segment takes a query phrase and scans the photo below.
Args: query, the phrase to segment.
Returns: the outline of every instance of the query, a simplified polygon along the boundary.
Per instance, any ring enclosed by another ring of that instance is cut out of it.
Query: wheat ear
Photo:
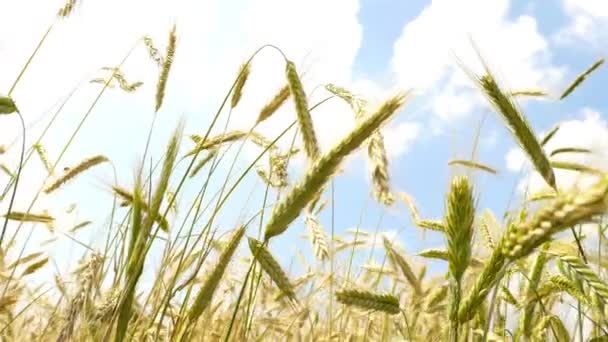
[[[286,66],[286,75],[289,88],[294,100],[296,111],[298,121],[304,145],[304,149],[309,159],[312,161],[316,160],[319,154],[319,148],[311,116],[309,110],[307,97],[300,79],[296,70],[295,65],[292,61],[287,61]]]

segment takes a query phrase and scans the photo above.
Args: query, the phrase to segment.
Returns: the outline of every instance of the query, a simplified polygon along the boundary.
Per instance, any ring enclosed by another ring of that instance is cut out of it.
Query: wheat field
[[[548,151],[545,147],[559,127],[539,137],[517,102],[520,96],[546,97],[548,101],[566,101],[603,62],[601,58],[584,71],[559,95],[537,89],[507,90],[482,58],[483,75],[461,66],[496,117],[501,120],[547,187],[541,192],[529,194],[509,213],[495,212],[479,206],[478,173],[493,177],[500,171],[478,160],[452,159],[445,166],[456,170],[442,196],[442,217],[423,217],[412,195],[391,185],[390,161],[382,132],[388,122],[408,112],[408,105],[416,95],[410,88],[396,91],[377,105],[339,84],[325,83],[322,88],[331,96],[313,104],[296,63],[277,46],[263,46],[242,63],[206,130],[194,132],[176,116],[173,132],[157,154],[151,147],[157,116],[171,90],[171,72],[179,47],[180,25],[167,28],[166,41],[156,41],[148,35],[141,37],[133,48],[145,51],[148,59],[137,62],[155,65],[158,71],[148,140],[135,147],[140,163],[128,174],[120,174],[96,190],[112,196],[113,204],[105,222],[82,220],[69,227],[59,227],[56,216],[33,205],[38,197],[53,199],[65,189],[86,186],[78,180],[93,169],[115,165],[104,153],[82,157],[80,161],[61,170],[61,158],[97,104],[109,90],[136,93],[143,82],[131,80],[120,65],[101,68],[105,76],[88,80],[99,92],[72,133],[67,134],[63,146],[45,146],[43,136],[30,136],[24,123],[19,144],[0,140],[1,152],[17,151],[19,162],[0,164],[5,177],[0,202],[9,209],[1,215],[0,256],[0,335],[3,341],[568,341],[608,341],[606,260],[602,250],[606,245],[604,216],[608,210],[608,171],[553,158],[558,154],[591,152],[575,146]],[[423,250],[415,255],[403,251],[399,240],[358,229],[338,233],[320,214],[334,211],[332,181],[339,176],[344,161],[359,151],[369,160],[370,197],[385,209],[408,213],[414,229],[442,236],[443,247]],[[259,115],[250,130],[221,130],[223,122],[246,96],[253,63],[261,51],[281,55],[283,86],[268,96],[264,107],[248,109]],[[46,250],[55,243],[56,237],[26,250],[28,230],[49,230],[80,244],[77,234],[97,226],[99,232],[95,246],[85,246],[85,254],[71,258],[69,269],[54,273],[54,259]],[[351,109],[356,125],[331,148],[322,148],[315,130],[314,111],[328,101],[341,101]],[[15,116],[23,123],[19,100],[12,95],[38,54],[35,48],[8,92],[0,97],[0,120]],[[263,202],[253,204],[256,213],[246,216],[233,209],[246,205],[237,194],[244,177],[253,175],[264,190]],[[17,200],[24,180],[21,172],[34,162],[45,167],[39,177],[43,184],[28,206]],[[298,221],[304,223],[305,253],[284,254],[273,248]],[[266,136],[257,129],[282,107],[290,112],[291,123],[275,136]],[[593,180],[586,186],[558,189],[555,169],[571,170]],[[68,20],[79,13],[75,1],[67,1],[57,14],[57,20]],[[239,224],[220,230],[215,221],[228,211]],[[219,166],[239,161],[246,166],[226,175]],[[441,260],[446,267],[440,272],[428,270],[424,261]],[[242,146],[254,146],[256,154],[252,159],[241,153]],[[375,258],[361,257],[372,244],[378,250]],[[302,259],[303,268],[286,267],[292,259]],[[278,145],[277,140],[293,137],[289,148]],[[304,171],[298,177],[291,174],[295,162]],[[54,116],[44,131],[53,129]],[[183,190],[196,189],[193,196]],[[37,45],[44,46],[46,34]],[[209,184],[220,184],[218,191]]]

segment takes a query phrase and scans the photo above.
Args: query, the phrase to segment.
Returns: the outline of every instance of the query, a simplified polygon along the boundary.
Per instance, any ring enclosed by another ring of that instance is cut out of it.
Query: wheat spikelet
[[[534,263],[527,277],[528,282],[524,291],[526,298],[532,298],[536,292],[540,281],[543,269],[547,261],[547,254],[544,252],[549,249],[549,244],[545,243],[535,259]],[[531,325],[535,307],[534,302],[525,306],[525,309],[521,311],[520,317],[518,334],[523,334],[523,336],[530,337],[532,327]]]
[[[47,264],[49,260],[48,257],[45,257],[28,265],[21,274],[22,277],[30,274],[34,273],[39,270]]]
[[[195,300],[188,312],[188,318],[191,322],[195,322],[209,305],[225,271],[245,232],[246,227],[242,225],[233,233],[220,255],[217,263],[207,275],[207,277],[204,282],[195,298]]]
[[[591,153],[592,151],[588,149],[584,148],[570,147],[564,147],[562,148],[558,148],[554,150],[550,153],[551,158],[552,157],[558,154],[567,153]]]
[[[67,0],[62,8],[59,10],[57,15],[61,18],[67,18],[73,11],[78,2],[77,0]]]
[[[233,91],[231,99],[231,108],[235,108],[238,104],[242,96],[242,92],[250,73],[250,64],[246,63],[243,63],[240,68],[238,74],[236,84]]]
[[[420,295],[422,292],[422,288],[419,280],[414,273],[411,267],[405,258],[401,254],[396,251],[389,240],[385,237],[383,237],[383,244],[389,258],[395,267],[399,267],[402,273],[414,290],[416,295]]]
[[[518,306],[518,302],[514,295],[513,294],[509,289],[509,288],[503,285],[500,286],[503,295],[502,298],[502,299],[508,303],[517,307]]]
[[[400,313],[399,301],[397,297],[391,294],[379,294],[361,290],[351,289],[344,289],[335,292],[336,299],[341,303],[351,306],[355,306],[366,310],[379,311],[394,315]]]
[[[521,89],[519,90],[512,91],[511,90],[510,95],[515,97],[518,96],[542,97],[549,95],[546,91],[538,89]]]
[[[452,276],[459,282],[469,263],[471,255],[471,246],[473,230],[472,225],[474,220],[475,210],[472,187],[466,177],[455,177],[452,181],[451,187],[447,197],[447,211],[445,219],[445,229],[448,247],[449,271]]]
[[[129,93],[135,92],[139,87],[143,85],[143,82],[139,81],[134,82],[130,83],[126,79],[123,72],[117,67],[103,67],[102,70],[107,70],[113,72],[108,79],[104,78],[96,78],[91,80],[90,83],[100,83],[105,85],[110,88],[114,88],[110,81],[116,80],[118,82],[121,89]]]
[[[117,186],[112,186],[112,191],[117,195],[121,197],[124,201],[122,206],[132,205],[134,200],[134,194],[121,187]],[[157,215],[155,219],[163,231],[168,232],[169,228],[169,224],[165,218],[161,216]],[[141,198],[139,204],[144,211],[149,212],[149,204],[142,199]]]
[[[294,100],[298,121],[304,145],[304,149],[308,158],[312,161],[316,160],[319,154],[319,148],[313,124],[309,110],[307,97],[302,84],[296,70],[294,63],[291,61],[287,61],[286,66],[286,76],[290,91]]]
[[[322,261],[326,260],[329,256],[329,249],[327,240],[325,232],[323,228],[314,214],[309,211],[305,216],[304,221],[310,232],[311,241],[313,246],[314,253],[317,258]]]
[[[408,194],[404,192],[397,192],[397,194],[407,206],[410,211],[411,218],[412,222],[416,223],[416,222],[420,220],[420,216],[419,211],[414,200],[411,195]]]
[[[555,188],[555,177],[547,157],[524,116],[509,96],[502,91],[494,78],[486,67],[487,75],[478,78],[477,81],[492,104],[505,120],[509,128],[522,148],[526,153],[536,169],[550,186]]]
[[[291,93],[289,85],[285,85],[280,89],[270,101],[266,104],[264,106],[261,110],[256,121],[256,124],[264,121],[274,114],[286,101],[290,97]]]
[[[80,286],[75,296],[71,301],[68,307],[67,314],[67,319],[65,324],[61,330],[57,341],[66,341],[70,340],[74,330],[78,316],[84,307],[91,291],[95,284],[95,280],[103,263],[103,257],[99,254],[93,253],[86,262],[82,263],[80,267],[75,272],[79,277]]]
[[[46,213],[28,213],[16,211],[11,211],[3,216],[11,220],[25,222],[36,222],[48,224],[55,222],[55,218]]]
[[[161,68],[158,82],[157,83],[155,111],[158,112],[158,111],[162,105],[164,99],[166,86],[170,70],[172,65],[176,47],[177,36],[176,35],[176,27],[174,24],[171,30],[170,29],[169,35],[168,42],[162,67]]]
[[[505,257],[502,253],[501,243],[500,241],[494,250],[489,260],[485,262],[485,266],[470,290],[466,298],[461,302],[458,314],[458,319],[461,324],[465,323],[472,319],[485,298],[488,294],[489,290],[501,276],[506,261]]]
[[[415,222],[417,226],[421,228],[428,229],[441,232],[445,232],[446,227],[445,224],[442,220],[432,219],[422,219]]]
[[[203,140],[201,136],[195,134],[190,136],[191,138],[196,144],[195,148],[186,154],[186,156],[193,155],[203,150],[206,150],[214,148],[221,144],[247,138],[248,139],[259,146],[265,148],[272,145],[272,142],[261,134],[255,131],[247,132],[238,130],[226,132]]]
[[[491,231],[500,230],[500,225],[497,221],[491,210],[487,209],[482,214],[479,226],[481,233],[487,248],[491,250],[495,248],[496,244],[492,235]]]
[[[372,179],[375,198],[385,205],[389,206],[394,203],[394,198],[390,191],[388,167],[388,160],[384,144],[384,139],[380,131],[376,131],[369,139],[368,148],[368,155],[372,165]]]
[[[560,193],[553,202],[546,205],[539,210],[534,217],[526,222],[512,226],[505,236],[505,241],[502,247],[503,253],[513,259],[520,258],[527,255],[535,248],[549,239],[555,233],[579,223],[585,222],[595,215],[602,214],[606,209],[605,198],[608,192],[608,177],[603,177],[602,179],[584,191],[578,192],[570,192]]]
[[[493,174],[497,174],[497,170],[493,168],[475,161],[467,160],[455,159],[450,161],[449,160],[448,165],[462,165],[471,168],[473,168],[485,171]]]
[[[76,232],[76,231],[89,225],[93,222],[89,220],[85,220],[85,221],[80,222],[74,225],[69,231],[70,232]]]
[[[447,298],[448,291],[448,287],[447,285],[443,285],[438,287],[433,290],[427,295],[426,302],[426,306],[427,310],[431,309],[435,307],[441,303],[445,298]]]
[[[191,172],[190,175],[191,178],[195,176],[204,166],[216,156],[218,152],[218,148],[215,148],[210,150],[208,154],[203,158],[193,167]]]
[[[549,279],[540,285],[535,293],[525,299],[523,305],[526,306],[532,303],[560,292],[565,292],[567,293],[581,303],[586,304],[590,302],[586,295],[578,289],[577,285],[575,284],[563,275],[552,275]]]
[[[558,257],[560,261],[567,265],[568,269],[574,272],[578,281],[582,281],[586,283],[600,298],[604,303],[608,302],[608,285],[592,270],[577,257],[569,255],[562,255]]]
[[[560,100],[563,100],[565,98],[575,90],[588,76],[604,63],[604,60],[605,59],[601,58],[593,64],[587,69],[576,77],[574,81],[566,88],[560,97]]]
[[[268,274],[271,279],[284,295],[294,302],[297,302],[295,291],[286,274],[267,248],[259,241],[249,237],[248,240],[250,250],[254,258],[260,265],[266,274]]]
[[[314,162],[310,167],[302,180],[284,197],[275,206],[265,229],[265,241],[284,232],[290,223],[298,216],[301,211],[312,199],[316,197],[325,184],[334,173],[343,159],[362,144],[369,135],[373,132],[403,105],[406,95],[401,94],[387,100],[377,111],[360,122],[353,131],[329,151]]]
[[[551,314],[547,314],[541,318],[535,326],[532,332],[532,336],[538,341],[546,341],[548,337],[547,334],[552,337],[554,333],[557,341],[571,341],[570,335],[568,331],[559,317],[555,315]],[[548,329],[549,333],[544,332]]]
[[[0,114],[11,114],[18,111],[17,107],[13,99],[9,97],[0,95]]]
[[[109,159],[102,155],[98,155],[91,157],[84,160],[72,168],[68,169],[63,175],[47,186],[43,191],[48,194],[57,189],[62,185],[75,177],[81,173],[99,164],[109,161]]]
[[[45,168],[49,174],[53,174],[53,168],[48,158],[48,156],[46,150],[40,143],[37,143],[32,146],[37,153]]]
[[[6,269],[12,269],[22,264],[26,263],[39,257],[45,254],[44,252],[35,252],[22,257],[21,257],[17,260],[6,266]]]
[[[180,121],[172,135],[166,148],[166,152],[159,179],[154,193],[151,199],[150,205],[147,211],[148,212],[148,216],[144,223],[144,230],[150,230],[154,222],[159,222],[162,217],[159,212],[163,197],[165,196],[168,186],[170,177],[176,160],[180,142],[182,137],[183,125],[184,125],[183,121]],[[162,228],[162,224],[158,225]]]
[[[163,58],[160,52],[156,47],[151,37],[147,35],[146,35],[142,37],[142,39],[150,57],[158,66],[161,69],[164,63]]]

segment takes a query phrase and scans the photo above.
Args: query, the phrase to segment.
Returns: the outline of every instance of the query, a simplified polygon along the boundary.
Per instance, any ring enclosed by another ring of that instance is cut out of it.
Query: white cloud
[[[506,158],[506,166],[509,171],[515,172],[519,172],[523,167],[526,164],[527,158],[523,151],[519,148],[513,147],[515,148],[510,149],[507,154],[505,160]]]
[[[386,128],[383,132],[386,151],[389,158],[393,159],[405,153],[420,134],[420,125],[412,122],[403,122]]]
[[[596,44],[600,44],[602,40],[608,37],[605,32],[608,27],[608,3],[601,0],[562,0],[562,6],[565,13],[569,18],[570,22],[561,30],[557,33],[555,37],[558,42],[565,43],[571,43],[575,40],[583,40],[589,43]]]
[[[480,0],[451,1],[447,0],[435,0],[423,10],[419,16],[405,26],[400,37],[395,43],[392,64],[400,85],[407,88],[411,87],[430,93],[429,106],[440,119],[445,120],[463,117],[484,102],[480,97],[478,91],[471,88],[475,85],[458,67],[454,56],[463,62],[466,67],[477,73],[482,71],[480,62],[471,44],[471,37],[496,75],[507,88],[529,88],[540,87],[544,89],[553,87],[561,77],[563,71],[552,64],[547,42],[538,30],[535,18],[525,15],[509,18],[509,0],[488,1]]]

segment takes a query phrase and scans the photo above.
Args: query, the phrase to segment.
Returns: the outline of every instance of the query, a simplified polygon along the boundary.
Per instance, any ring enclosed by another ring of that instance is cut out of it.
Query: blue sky
[[[200,4],[196,1],[110,1],[83,1],[73,17],[56,24],[45,46],[13,95],[30,123],[42,116],[42,122],[30,128],[27,140],[30,146],[49,116],[42,115],[80,81],[96,77],[99,67],[116,64],[141,34],[149,34],[163,48],[170,25],[176,22],[179,39],[174,68],[170,77],[166,101],[156,123],[152,148],[157,159],[180,115],[186,119],[186,134],[203,131],[231,83],[239,64],[263,43],[275,43],[306,73],[304,82],[313,103],[328,95],[321,90],[312,91],[317,85],[332,81],[367,96],[372,103],[377,103],[397,89],[415,89],[415,97],[383,130],[390,155],[390,171],[393,190],[413,194],[424,217],[441,218],[450,176],[465,171],[447,166],[449,158],[470,158],[475,132],[485,114],[476,159],[500,170],[497,176],[475,173],[474,178],[480,209],[491,208],[499,218],[506,208],[515,187],[513,204],[520,203],[522,184],[529,180],[531,189],[544,186],[536,174],[527,175],[528,166],[501,121],[453,61],[456,55],[472,70],[480,69],[468,39],[471,35],[501,81],[511,89],[538,88],[549,91],[550,99],[524,99],[519,104],[540,136],[558,122],[565,122],[548,149],[564,146],[589,147],[595,152],[581,161],[600,167],[608,167],[608,129],[603,114],[606,110],[601,91],[606,72],[602,67],[565,101],[557,101],[560,92],[579,73],[605,53],[600,43],[608,31],[608,5],[599,0],[512,1],[507,0],[425,1],[357,0],[295,2],[254,0]],[[120,185],[129,186],[152,119],[156,70],[141,46],[129,58],[122,69],[130,80],[142,80],[145,84],[135,95],[113,90],[105,95],[59,165],[71,165],[91,154],[104,153],[116,164]],[[439,235],[428,233],[423,243],[421,232],[411,224],[406,208],[399,200],[393,208],[381,208],[369,195],[369,178],[365,153],[359,153],[344,164],[342,173],[336,177],[335,228],[339,232],[357,225],[363,209],[362,229],[399,232],[399,240],[409,254],[444,243]],[[7,91],[20,67],[50,23],[61,2],[24,0],[8,4],[8,19],[0,22],[0,90]],[[77,238],[92,242],[108,228],[105,215],[111,203],[106,186],[114,182],[111,167],[101,167],[75,181],[50,199],[42,196],[34,208],[57,213],[74,201],[79,201],[79,218],[70,217],[66,220],[96,219],[96,224]],[[268,49],[256,57],[242,102],[233,113],[230,128],[249,128],[256,112],[283,83],[283,63],[276,53]],[[43,141],[52,156],[56,155],[100,88],[85,82],[65,107],[60,121]],[[347,105],[333,100],[314,113],[315,125],[325,151],[355,124]],[[263,188],[255,175],[248,178],[230,206],[222,212],[218,221],[224,230],[234,226],[243,208],[253,211]],[[29,164],[17,203],[27,207],[45,175],[36,159]],[[299,218],[286,236],[279,237],[271,247],[282,255],[292,255],[293,240],[308,254],[308,242],[298,237],[304,230]],[[259,129],[267,135],[275,134],[294,118],[291,103]],[[10,139],[16,137],[17,120],[3,117],[0,136]],[[558,172],[558,183],[565,188],[580,180],[570,173]],[[299,161],[290,170],[293,182],[301,175],[303,161]],[[16,148],[12,148],[0,161],[15,162]],[[321,213],[321,222],[330,229],[330,210]],[[245,161],[251,161],[256,149],[245,148]],[[254,192],[252,203],[244,204],[252,188]],[[186,190],[187,195],[201,183],[200,179]],[[74,246],[62,237],[58,246]]]

